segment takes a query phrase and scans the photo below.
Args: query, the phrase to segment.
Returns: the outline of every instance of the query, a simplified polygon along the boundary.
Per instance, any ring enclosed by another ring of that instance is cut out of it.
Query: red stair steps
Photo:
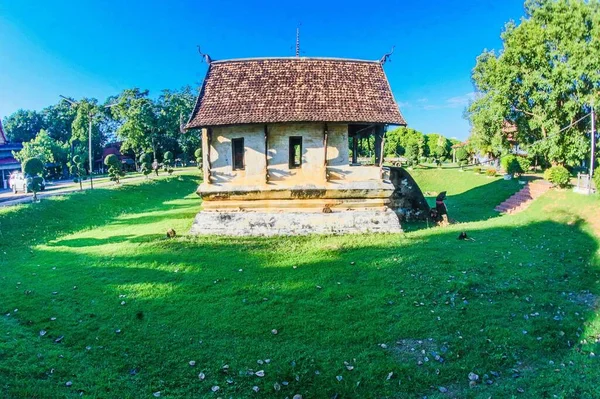
[[[542,180],[535,180],[525,185],[521,190],[514,194],[495,208],[495,210],[501,213],[510,214],[516,213],[526,209],[530,204],[534,200],[548,191],[551,186],[549,183]]]

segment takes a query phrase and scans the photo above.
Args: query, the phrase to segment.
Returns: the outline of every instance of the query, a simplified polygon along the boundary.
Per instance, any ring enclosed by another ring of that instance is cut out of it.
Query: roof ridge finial
[[[203,53],[199,45],[197,45],[197,48],[199,53],[205,62],[210,65],[212,63],[212,59],[207,53]]]
[[[301,24],[300,22],[297,26],[296,33],[296,41],[295,56],[298,57],[300,56],[300,28]]]
[[[393,45],[391,50],[390,52],[385,54],[379,61],[381,65],[385,64],[385,62],[389,60],[391,63],[391,58],[390,58],[394,51],[395,47],[395,45]]]

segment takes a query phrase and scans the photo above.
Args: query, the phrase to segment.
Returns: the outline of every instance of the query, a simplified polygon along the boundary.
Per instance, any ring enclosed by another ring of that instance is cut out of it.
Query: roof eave
[[[198,123],[194,124],[190,123],[186,125],[185,129],[187,130],[217,127],[239,126],[246,125],[282,124],[319,123],[344,124],[362,124],[371,125],[376,124],[383,125],[387,125],[408,126],[405,120],[382,121],[351,121],[331,120],[327,121],[311,120],[294,120],[290,121],[251,121],[232,123],[219,122],[207,123]]]

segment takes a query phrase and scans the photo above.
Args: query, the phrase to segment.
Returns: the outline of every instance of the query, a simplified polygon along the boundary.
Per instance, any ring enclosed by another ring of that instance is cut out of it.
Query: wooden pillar
[[[264,128],[264,132],[265,148],[264,152],[265,158],[265,183],[269,182],[268,161],[268,127],[265,123]]]
[[[327,157],[328,137],[328,129],[327,124],[324,124],[323,131],[323,135],[324,155],[324,167],[325,181],[328,181],[327,164]]]
[[[374,147],[375,155],[375,165],[380,166],[383,162],[383,141],[384,129],[383,125],[378,125],[374,127],[375,139],[375,143]]]
[[[354,134],[352,138],[353,151],[352,152],[352,164],[356,164],[357,163],[358,155],[358,138],[356,134]]]
[[[203,163],[203,168],[204,182],[211,184],[210,159],[211,139],[212,133],[209,128],[202,128],[202,141]]]

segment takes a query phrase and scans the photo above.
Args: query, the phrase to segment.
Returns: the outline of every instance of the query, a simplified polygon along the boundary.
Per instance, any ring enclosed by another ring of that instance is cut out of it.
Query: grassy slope
[[[476,221],[498,216],[498,213],[493,210],[499,204],[522,187],[516,179],[506,181],[500,177],[490,178],[482,174],[476,174],[469,170],[462,172],[456,169],[416,169],[410,172],[415,179],[426,196],[431,206],[435,206],[435,197],[442,191],[447,191],[447,198],[446,202],[450,216],[461,222]]]
[[[525,389],[524,397],[598,397],[598,360],[588,354],[600,351],[596,338],[600,333],[599,311],[590,304],[599,293],[598,242],[585,218],[598,212],[598,197],[580,197],[568,192],[552,192],[541,198],[525,213],[488,220],[490,196],[497,195],[499,182],[486,180],[494,189],[480,185],[470,190],[454,175],[432,178],[413,172],[426,191],[448,190],[451,216],[482,221],[397,235],[244,239],[178,237],[172,241],[162,238],[169,227],[185,235],[200,204],[193,192],[196,183],[192,177],[143,183],[114,190],[96,190],[0,211],[0,359],[0,397],[76,397],[83,391],[86,397],[147,397],[160,390],[162,397],[289,397],[300,392],[305,398],[340,397],[510,397]],[[460,230],[467,230],[475,242],[456,241]],[[480,375],[479,385],[469,389],[468,372]],[[247,375],[248,370],[266,370],[263,378]],[[213,384],[222,387],[217,395],[210,391]],[[274,392],[274,383],[290,382]],[[201,370],[207,377],[203,382],[196,377]],[[345,360],[355,367],[350,371],[344,365]],[[270,364],[256,364],[268,357]],[[443,385],[450,393],[438,392]]]

